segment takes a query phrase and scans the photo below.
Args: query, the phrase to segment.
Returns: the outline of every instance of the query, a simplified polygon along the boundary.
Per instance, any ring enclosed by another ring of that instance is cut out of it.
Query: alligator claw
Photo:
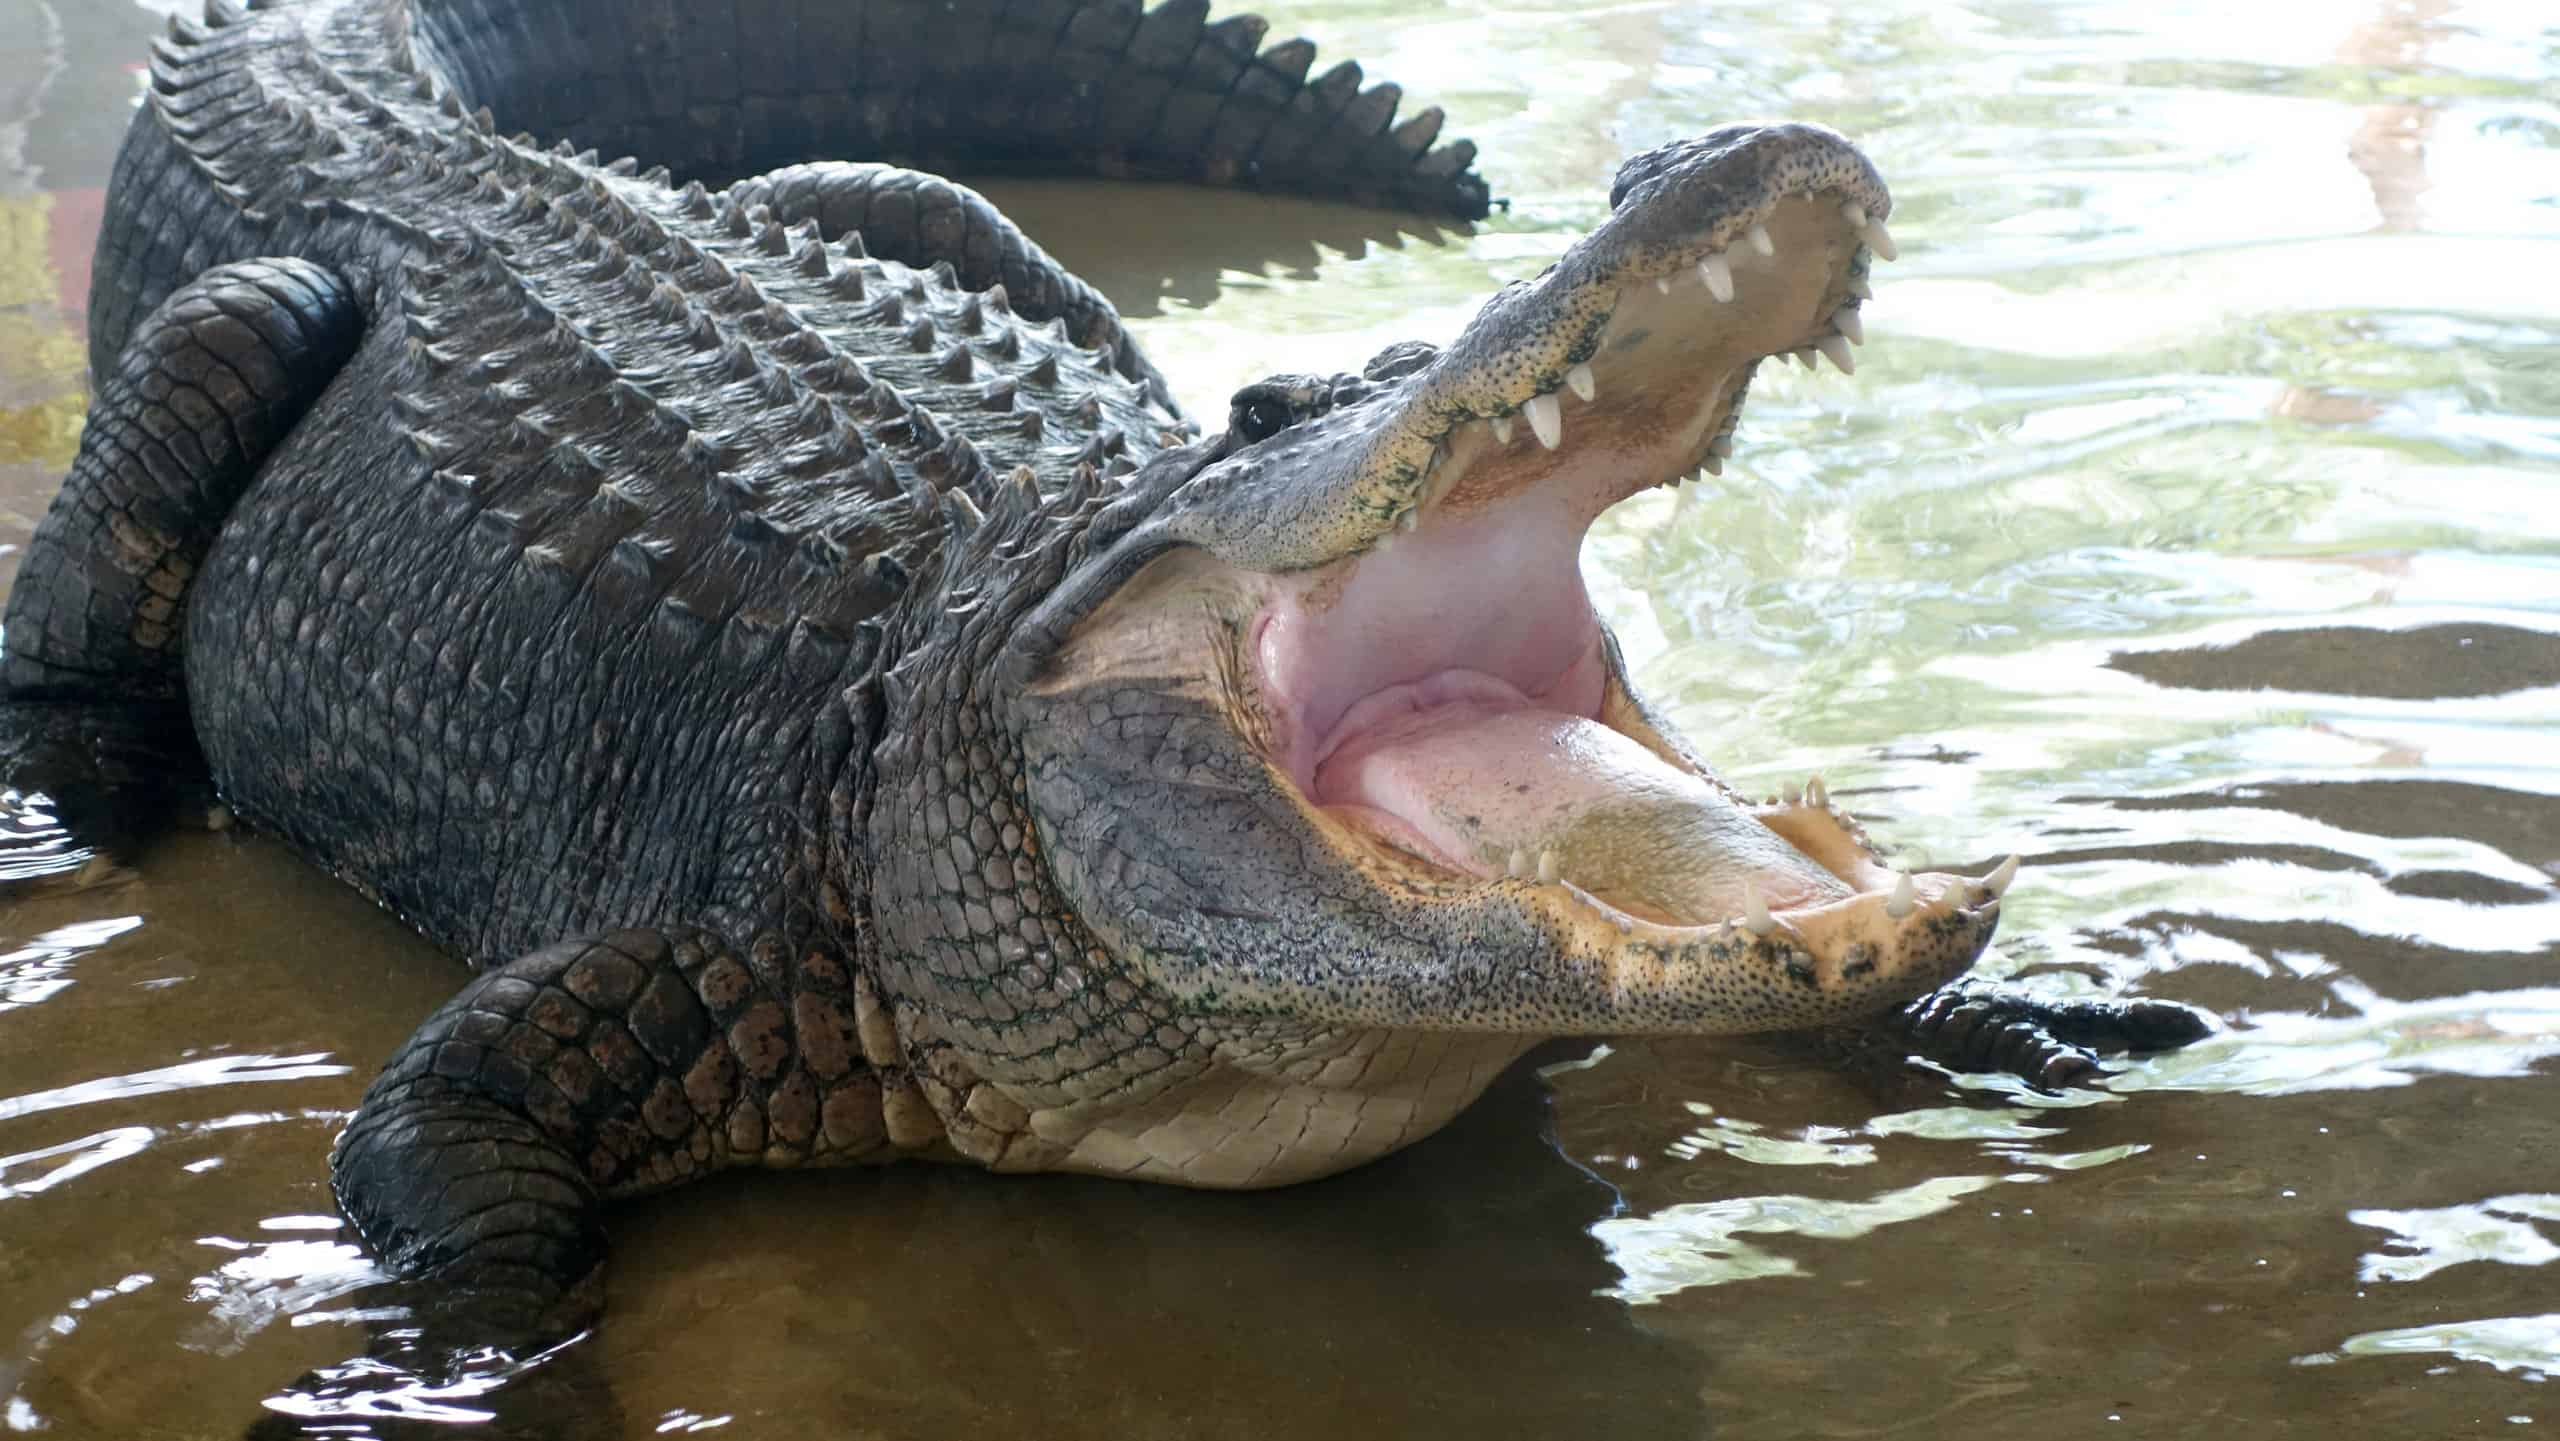
[[[2155,998],[2050,1001],[1982,986],[1955,985],[1934,991],[1890,1014],[1881,1025],[1918,1056],[1956,1071],[1994,1071],[2012,1074],[2044,1091],[2088,1082],[2105,1072],[2100,1053],[2145,1052],[2178,1048],[2210,1035],[2219,1027],[2207,1012],[2179,1003]]]

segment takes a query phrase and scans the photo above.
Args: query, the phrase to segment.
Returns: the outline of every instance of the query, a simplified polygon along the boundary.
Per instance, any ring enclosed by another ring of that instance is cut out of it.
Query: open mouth
[[[1068,900],[1199,1004],[1343,1024],[1542,1033],[1730,1034],[1845,1021],[1909,999],[1963,972],[1990,940],[2013,865],[1979,878],[1892,869],[1818,784],[1757,805],[1731,790],[1636,694],[1581,582],[1581,539],[1601,512],[1638,492],[1721,467],[1754,368],[1779,354],[1852,361],[1870,262],[1892,255],[1883,182],[1848,141],[1816,126],[1732,126],[1639,155],[1620,168],[1609,217],[1540,276],[1496,292],[1448,347],[1392,346],[1358,376],[1279,376],[1241,392],[1228,432],[1146,471],[1094,514],[1097,560],[1013,628],[1007,659],[1034,680],[1025,703],[1062,709],[1057,743],[1118,778],[1101,794],[1042,752],[1025,760],[1035,799],[1055,789],[1061,850],[1136,851],[1163,873],[1132,905],[1118,869],[1063,874]],[[1260,964],[1273,918],[1321,943],[1285,975]],[[1259,887],[1258,930],[1218,896]]]
[[[1272,760],[1343,847],[1419,889],[1518,887],[1558,924],[1693,936],[1706,929],[1780,938],[1834,957],[1887,948],[1905,927],[1960,910],[1983,937],[2014,865],[1981,879],[1911,876],[1887,867],[1820,787],[1756,806],[1723,785],[1678,737],[1657,726],[1626,684],[1579,575],[1581,539],[1603,510],[1640,491],[1720,469],[1755,365],[1780,354],[1852,367],[1871,260],[1892,257],[1883,187],[1844,141],[1839,162],[1796,165],[1687,235],[1652,235],[1599,270],[1564,267],[1501,296],[1444,360],[1462,374],[1418,387],[1407,426],[1432,442],[1411,486],[1388,499],[1369,543],[1335,563],[1289,576],[1258,615],[1247,646]],[[1505,304],[1535,320],[1517,363],[1487,360]]]

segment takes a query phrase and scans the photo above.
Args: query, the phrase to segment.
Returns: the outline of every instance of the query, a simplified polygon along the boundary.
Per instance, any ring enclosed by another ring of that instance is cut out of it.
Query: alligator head
[[[1637,157],[1617,177],[1610,217],[1542,276],[1498,292],[1449,347],[1392,346],[1357,375],[1274,378],[1241,391],[1223,436],[1163,453],[1090,506],[1056,573],[986,638],[989,679],[915,712],[961,714],[942,738],[893,743],[872,820],[887,990],[914,1042],[947,1045],[992,1099],[951,1124],[959,1149],[1004,1166],[1086,1169],[1212,1184],[1267,1184],[1340,1169],[1432,1129],[1536,1038],[1575,1034],[1751,1032],[1850,1020],[1928,991],[1969,967],[1994,930],[2006,869],[1983,881],[1891,870],[1821,792],[1759,806],[1734,793],[1634,689],[1578,573],[1584,531],[1612,503],[1721,463],[1753,368],[1768,356],[1820,350],[1845,363],[1871,256],[1891,257],[1885,187],[1855,147],[1826,129],[1733,127]],[[967,660],[925,644],[902,670],[911,691]]]

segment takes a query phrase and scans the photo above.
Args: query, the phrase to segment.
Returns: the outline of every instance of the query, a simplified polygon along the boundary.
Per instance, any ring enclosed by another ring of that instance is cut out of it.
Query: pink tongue
[[[1777,908],[1847,896],[1850,889],[1754,819],[1711,785],[1661,760],[1629,738],[1594,720],[1538,708],[1499,679],[1450,672],[1370,697],[1348,712],[1313,776],[1318,804],[1360,808],[1388,836],[1486,877],[1505,876],[1516,851],[1533,867],[1551,850],[1559,876],[1594,893],[1686,923],[1705,924],[1739,912],[1746,878]]]

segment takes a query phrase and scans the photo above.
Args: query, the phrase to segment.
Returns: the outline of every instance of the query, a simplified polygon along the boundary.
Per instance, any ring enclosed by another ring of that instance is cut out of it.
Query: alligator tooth
[[[1407,532],[1411,532],[1418,528],[1419,506],[1417,505],[1402,512],[1398,518],[1397,524],[1400,529]]]
[[[1706,475],[1720,476],[1723,471],[1723,457],[1711,451],[1702,463],[1702,469]]]
[[[1747,237],[1751,245],[1764,257],[1772,257],[1775,253],[1774,242],[1763,224],[1754,224],[1748,230]]]
[[[1882,220],[1870,220],[1865,227],[1865,237],[1868,247],[1878,259],[1889,261],[1898,260],[1898,250]]]
[[[1542,883],[1554,883],[1560,878],[1561,858],[1556,850],[1549,848],[1540,851],[1536,864],[1537,879]]]
[[[1729,261],[1725,255],[1719,253],[1711,255],[1699,262],[1698,269],[1707,289],[1718,302],[1731,302],[1735,293]]]
[[[1587,403],[1596,398],[1596,379],[1588,363],[1581,363],[1569,368],[1565,381],[1578,397]]]
[[[1917,891],[1909,873],[1898,871],[1895,888],[1885,903],[1885,909],[1889,918],[1898,920],[1908,917],[1917,906]]]
[[[1561,442],[1561,404],[1553,394],[1544,394],[1532,398],[1524,405],[1523,409],[1539,442],[1548,450],[1555,450]]]
[[[1862,206],[1854,201],[1843,202],[1842,211],[1851,229],[1863,232],[1867,226],[1868,218]]]
[[[1755,885],[1747,881],[1743,885],[1743,910],[1742,925],[1754,935],[1765,937],[1774,931],[1776,923]]]
[[[1809,371],[1815,369],[1814,352],[1807,346],[1788,352],[1788,358],[1801,367]]]
[[[1514,430],[1514,423],[1510,417],[1500,416],[1491,419],[1490,426],[1497,443],[1507,446],[1512,441]]]
[[[1708,448],[1711,454],[1721,458],[1730,458],[1734,453],[1734,444],[1731,430],[1719,434],[1711,441]]]
[[[1979,883],[1993,900],[2002,897],[2014,881],[2019,869],[2020,858],[2013,854],[2002,862]]]
[[[1507,874],[1514,878],[1525,878],[1532,873],[1533,865],[1532,859],[1524,849],[1516,848],[1510,852],[1507,862]]]
[[[1862,321],[1857,310],[1852,307],[1843,307],[1833,316],[1836,329],[1854,344],[1865,344],[1865,334]]]
[[[1785,805],[1791,808],[1801,805],[1803,797],[1802,793],[1795,783],[1789,782],[1783,787],[1781,795]]]
[[[1845,374],[1853,374],[1855,367],[1854,354],[1847,339],[1843,336],[1835,334],[1822,337],[1816,341],[1816,347],[1821,354],[1829,359]]]
[[[1805,789],[1805,799],[1808,804],[1817,808],[1828,809],[1830,804],[1826,785],[1818,773],[1808,778]]]
[[[1667,276],[1660,276],[1655,278],[1654,283],[1659,293],[1667,295],[1671,290],[1671,279]]]
[[[1847,287],[1850,293],[1861,301],[1872,301],[1874,297],[1873,287],[1865,279],[1852,277],[1848,282]]]

